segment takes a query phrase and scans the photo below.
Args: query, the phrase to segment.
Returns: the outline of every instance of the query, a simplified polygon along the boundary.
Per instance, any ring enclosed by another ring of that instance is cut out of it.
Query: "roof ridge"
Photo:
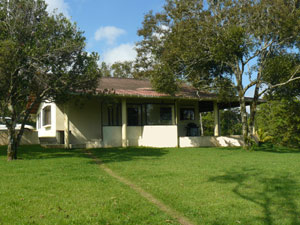
[[[140,80],[138,81],[143,80],[141,81],[145,80],[143,81],[149,81],[150,83],[150,80],[146,78],[135,78],[121,77],[102,77],[99,79],[120,79],[135,80]]]

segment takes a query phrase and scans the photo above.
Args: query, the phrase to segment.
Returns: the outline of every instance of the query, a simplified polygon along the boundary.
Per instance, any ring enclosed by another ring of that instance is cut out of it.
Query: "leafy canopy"
[[[46,10],[46,5],[44,1],[40,0],[35,1],[31,0],[12,0],[8,1],[1,1],[0,6],[0,88],[1,113],[5,114],[10,114],[10,110],[8,110],[8,103],[14,108],[14,113],[20,115],[25,110],[31,96],[41,101],[46,99],[61,100],[65,98],[67,94],[79,91],[87,91],[92,89],[99,74],[96,61],[98,57],[95,53],[88,54],[85,50],[85,38],[82,36],[83,32],[78,30],[78,28],[62,15],[49,15]]]
[[[137,48],[138,54],[137,66],[143,75],[152,78],[159,90],[166,92],[175,92],[178,81],[184,80],[190,82],[196,87],[202,89],[219,90],[225,88],[231,89],[231,84],[244,95],[251,86],[257,85],[260,89],[264,83],[269,86],[277,84],[283,80],[288,80],[294,71],[299,76],[299,62],[295,63],[277,82],[270,82],[269,76],[275,76],[262,69],[268,64],[274,70],[278,69],[283,64],[270,64],[268,60],[275,55],[279,56],[293,54],[299,56],[300,11],[299,6],[299,1],[289,0],[265,0],[261,1],[255,0],[210,0],[206,1],[198,0],[185,1],[181,0],[166,0],[166,4],[161,12],[154,14],[150,12],[146,15],[142,27],[137,33],[144,38],[138,44]],[[160,81],[168,83],[165,89],[159,86]],[[250,85],[246,85],[246,80],[250,80]],[[231,82],[225,82],[228,78]]]
[[[47,6],[43,0],[4,0],[0,2],[0,116],[1,122],[5,123],[9,132],[9,138],[8,157],[10,160],[16,158],[16,149],[23,133],[24,125],[28,118],[32,108],[37,103],[45,100],[64,101],[72,94],[77,93],[91,93],[95,87],[99,73],[97,65],[98,55],[94,53],[89,54],[85,50],[85,39],[82,32],[72,23],[61,14],[59,15],[49,14],[46,10]],[[21,131],[15,132],[15,126],[18,123],[22,124]],[[4,120],[8,116],[12,120]]]

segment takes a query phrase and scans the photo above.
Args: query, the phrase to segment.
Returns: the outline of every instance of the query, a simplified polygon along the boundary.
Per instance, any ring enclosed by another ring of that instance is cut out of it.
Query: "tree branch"
[[[296,80],[300,80],[300,76],[296,77],[295,78],[296,74],[300,71],[300,65],[299,65],[288,80],[284,82],[274,85],[270,84],[271,83],[263,82],[263,83],[267,84],[269,87],[262,91],[259,95],[259,97],[261,96],[268,91],[272,90],[272,89],[286,85]]]

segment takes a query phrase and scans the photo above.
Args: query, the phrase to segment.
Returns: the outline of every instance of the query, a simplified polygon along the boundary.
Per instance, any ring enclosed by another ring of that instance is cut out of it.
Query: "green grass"
[[[37,146],[32,147],[21,147],[19,156],[23,159],[12,162],[6,162],[5,148],[0,146],[0,224],[77,224],[169,224],[167,223],[177,224],[167,215],[163,213],[157,208],[145,200],[136,193],[109,176],[104,172],[89,158],[79,150],[74,150],[70,151],[54,149],[43,149]]]
[[[134,182],[189,218],[197,224],[300,224],[300,151],[273,147],[269,149],[265,146],[259,151],[249,152],[236,148],[202,148],[172,149],[127,149],[93,150],[94,154],[101,158],[105,164],[118,173]]]
[[[167,149],[129,148],[95,149],[91,151],[102,160],[105,165],[120,175],[127,178],[184,215],[197,224],[268,224],[300,224],[300,150],[274,147],[265,145],[255,151],[250,152],[237,148],[205,148]],[[5,148],[0,147],[0,224],[177,224],[175,221],[127,187],[105,173],[89,158],[80,150],[71,150],[45,149],[36,146],[20,148],[20,155],[21,159],[14,162],[6,162]]]

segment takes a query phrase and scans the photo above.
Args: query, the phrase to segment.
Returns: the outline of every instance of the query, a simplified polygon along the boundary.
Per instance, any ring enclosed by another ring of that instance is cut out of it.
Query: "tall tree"
[[[9,142],[7,150],[7,156],[9,161],[17,158],[17,149],[23,133],[25,124],[34,105],[44,100],[63,101],[70,94],[76,92],[91,92],[95,86],[99,73],[97,65],[98,56],[94,53],[90,54],[84,51],[85,45],[85,40],[78,28],[62,15],[49,15],[46,10],[47,6],[43,0],[0,0],[0,117],[2,122],[6,124],[8,131]],[[16,131],[16,123],[21,123],[21,129]],[[10,119],[5,119],[5,117],[10,117]]]
[[[227,89],[236,91],[240,106],[240,110],[244,140],[247,147],[251,144],[251,132],[254,122],[258,99],[265,93],[292,83],[300,79],[300,66],[298,61],[293,59],[299,58],[300,28],[300,0],[209,0],[205,1],[199,0],[166,0],[166,4],[161,12],[154,14],[150,12],[146,15],[142,27],[137,33],[144,38],[137,45],[138,56],[136,65],[140,67],[140,72],[151,78],[159,91],[174,93],[177,89],[178,81],[188,81],[200,90],[207,89],[222,93]],[[279,57],[283,57],[287,60],[292,60],[284,74],[280,74],[280,79],[275,78],[279,73],[269,73],[282,68],[283,63],[272,63]],[[253,100],[249,119],[246,110],[245,93],[253,87]]]
[[[111,65],[104,62],[102,62],[100,68],[100,72],[102,77],[106,77],[125,78],[139,78],[139,75],[135,69],[133,61],[126,61],[122,62],[116,62]]]
[[[102,62],[100,66],[100,69],[101,77],[111,77],[112,75],[111,67],[106,63],[104,62]]]
[[[131,61],[126,61],[122,62],[115,62],[111,67],[113,75],[113,77],[126,78],[134,78],[135,76],[134,68],[133,66],[133,62]]]

